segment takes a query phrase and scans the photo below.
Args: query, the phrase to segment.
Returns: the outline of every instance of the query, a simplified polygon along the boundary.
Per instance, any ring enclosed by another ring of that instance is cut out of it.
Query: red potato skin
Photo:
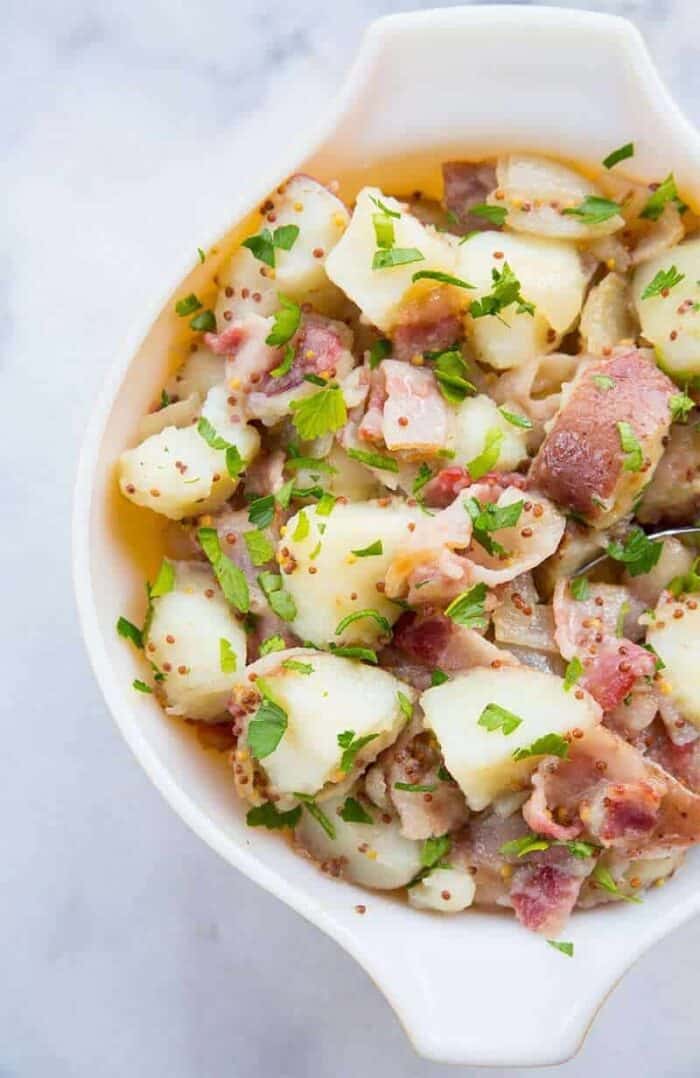
[[[631,349],[589,365],[579,377],[534,460],[530,474],[530,485],[544,493],[559,505],[579,514],[594,526],[603,527],[629,512],[636,497],[650,480],[662,454],[671,421],[669,399],[676,390],[669,378],[645,355],[637,349]],[[622,448],[618,422],[629,423],[641,448],[644,460],[640,472],[624,470],[625,456]],[[600,375],[612,379],[615,385],[606,389],[593,380]]]

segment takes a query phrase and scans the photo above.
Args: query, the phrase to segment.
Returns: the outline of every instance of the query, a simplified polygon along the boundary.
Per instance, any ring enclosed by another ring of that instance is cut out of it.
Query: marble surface
[[[109,718],[87,665],[76,623],[69,573],[69,524],[74,465],[83,429],[113,350],[169,259],[179,258],[194,232],[222,216],[238,175],[338,85],[366,21],[380,13],[428,5],[401,0],[177,0],[4,0],[0,125],[8,196],[0,265],[0,382],[5,413],[1,431],[5,521],[0,546],[10,576],[3,589],[3,774],[0,782],[2,910],[0,921],[0,1074],[5,1078],[128,1078],[224,1076],[439,1078],[449,1071],[415,1057],[389,1007],[359,968],[323,935],[225,865],[176,819],[135,763]],[[687,1076],[700,1072],[696,978],[700,920],[673,935],[638,963],[608,1000],[581,1054],[559,1071],[568,1078],[597,1074]],[[639,24],[673,92],[695,121],[700,121],[697,0],[612,0],[578,5],[627,14]]]

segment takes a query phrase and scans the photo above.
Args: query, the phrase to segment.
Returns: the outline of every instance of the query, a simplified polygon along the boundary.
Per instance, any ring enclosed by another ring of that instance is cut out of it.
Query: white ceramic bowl
[[[275,835],[247,829],[226,768],[197,747],[188,731],[164,717],[153,698],[133,693],[130,681],[139,674],[139,657],[114,633],[117,614],[143,612],[143,578],[158,565],[161,522],[115,497],[114,464],[184,346],[170,291],[142,322],[117,359],[83,446],[76,492],[74,527],[74,577],[82,626],[94,671],[119,727],[151,779],[191,828],[231,863],[331,935],[362,964],[391,1002],[418,1052],[435,1060],[484,1065],[539,1065],[560,1062],[576,1051],[594,1015],[619,977],[645,949],[700,908],[700,861],[694,857],[667,887],[652,890],[640,907],[617,905],[574,915],[566,934],[577,946],[574,960],[563,957],[508,916],[476,911],[452,917],[418,913],[399,900],[329,879],[296,855]],[[685,198],[700,199],[700,137],[682,116],[661,83],[638,33],[628,22],[614,17],[555,9],[489,6],[426,11],[383,19],[370,26],[357,60],[326,124],[305,147],[290,148],[276,170],[236,196],[230,221],[240,222],[286,174],[302,169],[325,181],[341,176],[347,191],[372,180],[390,189],[435,188],[439,160],[507,148],[539,151],[596,163],[610,150],[633,139],[637,150],[630,164],[637,177],[661,179],[673,169]],[[202,291],[241,228],[214,242],[219,253],[175,280],[179,292]],[[212,222],[218,238],[231,222]],[[368,906],[363,918],[353,910],[358,901]]]

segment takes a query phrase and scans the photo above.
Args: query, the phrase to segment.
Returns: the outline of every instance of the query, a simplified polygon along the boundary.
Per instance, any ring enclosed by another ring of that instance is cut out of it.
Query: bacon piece
[[[638,519],[644,523],[664,522],[669,524],[686,523],[694,519],[700,512],[700,430],[697,423],[698,415],[694,413],[687,424],[676,424],[672,427],[669,443],[663,455],[637,513]]]
[[[260,391],[268,396],[277,395],[302,384],[305,376],[309,374],[331,378],[336,376],[341,362],[346,366],[347,353],[351,350],[353,337],[352,332],[345,323],[333,320],[317,314],[304,314],[299,330],[293,340],[294,358],[291,370],[277,379],[267,373],[258,387]],[[283,348],[276,351],[278,363],[283,360]]]
[[[700,794],[700,738],[682,744],[675,744],[662,721],[658,720],[645,732],[638,743],[647,756],[694,793]]]
[[[468,562],[454,551],[468,547],[472,530],[471,520],[458,499],[452,505],[433,516],[422,518],[394,558],[390,565],[385,578],[386,594],[394,599],[407,595],[411,603],[426,604],[459,592],[467,576]]]
[[[401,615],[394,628],[392,646],[400,650],[415,662],[431,669],[438,668],[451,673],[497,662],[501,665],[515,665],[514,660],[508,651],[497,647],[474,630],[457,624],[439,611],[429,610],[421,613],[408,611]]]
[[[273,320],[251,313],[232,323],[220,334],[205,333],[205,342],[212,352],[226,357],[226,385],[234,392],[246,392],[280,361],[279,350],[266,344],[266,338],[272,330]]]
[[[458,493],[474,484],[466,468],[458,466],[452,466],[440,470],[426,485],[424,489],[424,502],[430,507],[444,508],[453,502]],[[524,491],[527,486],[527,478],[523,475],[513,472],[489,472],[478,480],[479,485],[489,485],[501,488],[514,486]]]
[[[560,841],[575,839],[582,831],[582,825],[578,822],[568,826],[556,822],[547,804],[547,791],[545,781],[545,776],[540,767],[532,776],[532,793],[523,806],[522,813],[524,818],[531,830],[537,834]]]
[[[449,229],[460,235],[473,230],[494,230],[494,224],[482,217],[469,214],[472,206],[485,203],[488,195],[492,193],[497,185],[495,163],[487,162],[450,161],[443,163],[442,169],[444,188],[444,202],[447,209],[456,219],[457,223],[452,223]]]
[[[653,676],[655,669],[655,657],[643,648],[627,639],[616,635],[617,622],[624,602],[628,601],[628,589],[602,584],[589,586],[589,596],[584,602],[571,598],[568,581],[561,579],[555,590],[553,603],[556,642],[562,655],[568,660],[577,655],[581,660],[584,671],[578,683],[593,696],[605,711],[611,711],[618,707],[642,676]]]
[[[382,366],[385,378],[385,388],[387,396],[383,411],[382,430],[385,444],[391,450],[407,450],[424,452],[433,452],[446,447],[449,421],[447,405],[438,388],[434,373],[430,370],[417,367],[396,360],[386,359]]]
[[[462,334],[462,322],[456,314],[446,314],[434,321],[415,322],[398,325],[392,333],[393,353],[398,360],[410,361],[412,357],[428,352],[439,352],[448,349],[458,341]]]
[[[559,504],[582,515],[595,527],[606,527],[630,511],[635,499],[653,474],[663,452],[663,441],[670,427],[669,399],[675,391],[673,384],[646,354],[636,348],[620,352],[609,359],[586,364],[574,382],[566,403],[560,410],[533,463],[530,475],[532,486],[541,490]],[[623,450],[619,426],[621,422],[628,424],[642,452],[643,462],[640,470],[624,470],[629,457]],[[608,379],[601,385],[594,378]]]
[[[377,369],[370,372],[370,385],[366,411],[358,427],[358,437],[363,440],[377,442],[381,442],[383,438],[383,411],[387,397],[384,373],[381,366]]]
[[[532,856],[527,863],[516,869],[512,877],[510,892],[510,901],[519,921],[528,929],[553,937],[559,934],[575,905],[585,879],[590,873],[594,864],[592,859],[573,858],[563,847],[552,847],[546,851]]]

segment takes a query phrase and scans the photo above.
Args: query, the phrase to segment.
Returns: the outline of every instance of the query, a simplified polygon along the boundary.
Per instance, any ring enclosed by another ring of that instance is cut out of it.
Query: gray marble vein
[[[324,936],[224,864],[175,817],[137,766],[106,713],[79,640],[69,578],[69,518],[75,459],[86,421],[117,343],[162,271],[199,229],[222,217],[249,149],[306,122],[311,108],[337,88],[366,23],[381,13],[429,5],[404,0],[122,0],[4,0],[0,49],[0,121],[6,213],[0,235],[0,378],[3,407],[1,459],[5,518],[0,547],[7,575],[0,621],[3,714],[0,871],[0,1074],[5,1078],[194,1078],[205,1076],[320,1078],[437,1078],[453,1071],[415,1058],[387,1004],[360,969]],[[568,1078],[600,1074],[694,1076],[700,1071],[696,997],[700,920],[671,936],[636,965],[607,1002],[581,1054],[559,1072]],[[603,0],[572,5],[627,14],[641,28],[670,87],[691,118],[700,119],[700,29],[697,0]]]

